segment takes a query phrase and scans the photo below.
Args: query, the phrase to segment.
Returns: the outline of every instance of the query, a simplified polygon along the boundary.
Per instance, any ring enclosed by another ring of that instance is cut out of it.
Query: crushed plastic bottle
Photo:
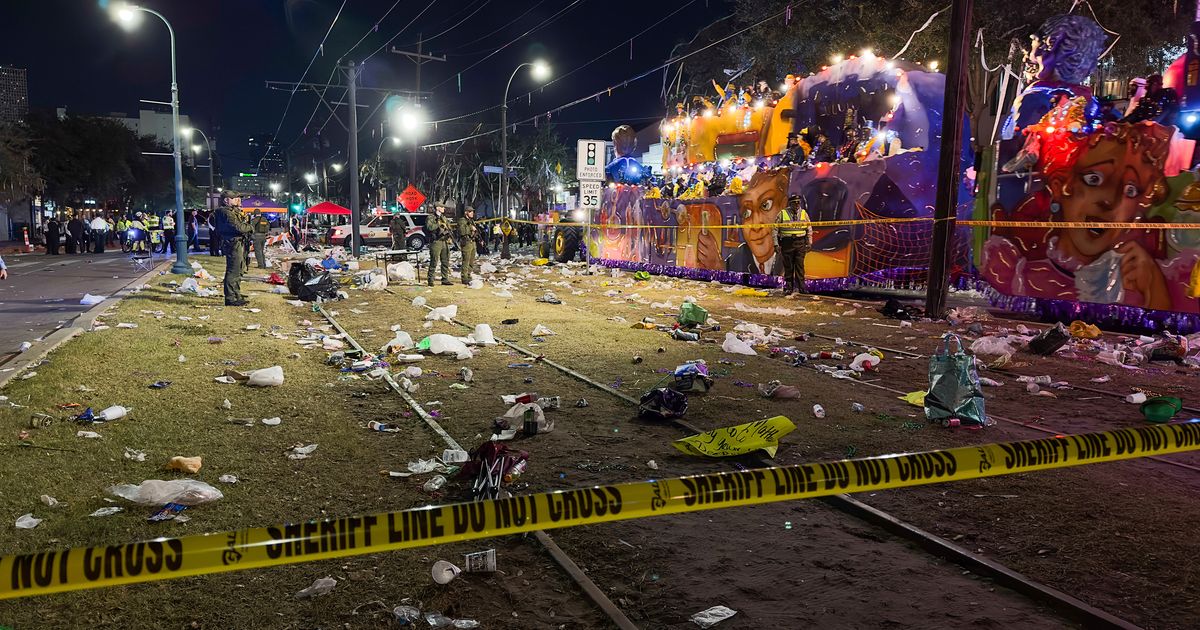
[[[414,607],[401,605],[394,608],[393,613],[396,622],[403,626],[410,626],[422,618],[419,609]]]
[[[423,485],[423,489],[427,492],[435,492],[442,488],[446,484],[447,480],[443,475],[436,475],[429,480]]]
[[[813,407],[813,415],[817,418],[826,418],[826,413],[823,407],[819,404],[815,404]]]
[[[851,406],[851,410],[856,413],[861,413],[865,411],[865,407],[861,403],[855,402]]]
[[[1029,376],[1018,376],[1017,381],[1025,383],[1034,383],[1040,385],[1048,385],[1052,383],[1053,379],[1047,375],[1033,377]]]

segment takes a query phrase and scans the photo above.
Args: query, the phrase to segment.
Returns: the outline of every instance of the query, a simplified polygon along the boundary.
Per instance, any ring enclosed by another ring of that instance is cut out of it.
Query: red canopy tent
[[[328,201],[324,201],[307,209],[306,214],[344,215],[350,215],[351,213],[349,209]]]

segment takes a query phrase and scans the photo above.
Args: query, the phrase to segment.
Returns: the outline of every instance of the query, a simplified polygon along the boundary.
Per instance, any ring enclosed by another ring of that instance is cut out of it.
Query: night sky
[[[347,56],[348,49],[379,22],[394,0],[348,0],[323,50],[305,80],[325,83],[338,57],[361,61],[429,6],[392,44],[402,48],[414,46],[419,32],[429,36],[464,22],[426,45],[426,52],[448,55],[448,62],[423,65],[423,88],[436,87],[428,106],[431,119],[447,118],[500,103],[505,82],[517,64],[540,57],[550,62],[556,78],[585,63],[680,8],[680,4],[605,0],[581,0],[552,22],[463,72],[498,48],[570,5],[575,0],[404,0]],[[178,41],[181,111],[219,139],[225,174],[249,168],[260,158],[245,143],[249,136],[276,131],[289,93],[265,89],[265,80],[298,81],[343,0],[145,0],[144,5],[162,12],[173,23]],[[31,107],[66,106],[71,113],[137,112],[139,99],[169,100],[169,41],[163,24],[147,14],[138,29],[126,32],[101,8],[108,0],[8,0],[0,13],[9,27],[0,45],[0,63],[28,68]],[[510,106],[510,121],[521,120],[615,84],[664,62],[675,44],[692,38],[700,27],[731,12],[731,3],[724,0],[693,0],[683,10],[634,41],[632,61],[628,44],[580,71],[537,92],[528,101]],[[664,112],[660,99],[662,71],[603,98],[577,106],[554,117],[566,142],[581,137],[607,137],[619,120],[641,125]],[[389,46],[368,60],[363,83],[376,88],[412,88],[414,63],[388,52]],[[278,138],[284,147],[294,144],[317,104],[314,95],[301,92],[294,98]],[[499,121],[498,109],[429,130],[426,143],[470,135],[476,123]],[[363,129],[360,154],[367,158],[376,150],[381,114]],[[345,150],[345,133],[332,121],[323,132],[330,151]],[[535,84],[525,70],[514,82],[510,97],[528,92]],[[321,110],[309,128],[314,132],[329,116]],[[360,100],[373,106],[380,97],[364,93]]]

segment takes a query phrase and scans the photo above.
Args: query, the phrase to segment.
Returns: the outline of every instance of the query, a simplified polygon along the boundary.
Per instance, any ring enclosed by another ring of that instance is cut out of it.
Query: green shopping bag
[[[934,354],[929,359],[929,388],[924,401],[924,408],[927,419],[948,426],[968,426],[981,427],[989,425],[984,408],[984,400],[973,357],[965,353],[960,338],[952,333],[946,333]],[[952,350],[952,343],[958,348]]]

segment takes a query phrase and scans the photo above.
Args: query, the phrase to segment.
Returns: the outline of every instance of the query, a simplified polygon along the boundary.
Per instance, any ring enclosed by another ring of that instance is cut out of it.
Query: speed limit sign
[[[589,212],[600,209],[600,201],[603,188],[603,183],[598,181],[580,181],[580,209]]]

